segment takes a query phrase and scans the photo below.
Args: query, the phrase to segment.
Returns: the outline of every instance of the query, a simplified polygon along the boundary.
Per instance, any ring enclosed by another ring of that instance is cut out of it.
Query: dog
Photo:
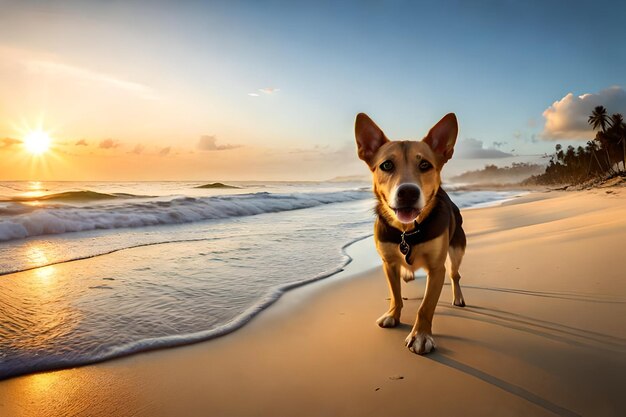
[[[423,267],[427,272],[426,290],[413,327],[405,341],[410,351],[419,354],[427,354],[436,347],[432,334],[432,320],[443,286],[446,272],[445,261],[449,255],[454,306],[465,307],[465,302],[461,291],[459,269],[466,247],[466,237],[462,227],[462,218],[458,208],[441,187],[441,171],[445,163],[452,157],[458,132],[458,123],[454,113],[449,113],[433,126],[421,141],[390,141],[379,127],[365,113],[359,113],[355,122],[355,134],[359,158],[367,164],[372,173],[373,181],[373,191],[377,200],[374,238],[377,250],[381,257],[390,292],[390,307],[376,322],[382,329],[399,326],[403,304],[400,278],[407,282],[413,279],[416,270]]]

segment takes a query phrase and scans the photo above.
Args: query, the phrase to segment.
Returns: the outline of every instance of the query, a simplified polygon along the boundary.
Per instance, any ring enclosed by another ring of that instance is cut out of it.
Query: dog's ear
[[[443,163],[447,162],[452,156],[454,151],[454,147],[458,133],[458,126],[457,119],[454,113],[449,113],[442,118],[437,124],[432,127],[423,141],[429,145],[433,151],[443,157]]]
[[[356,116],[355,127],[355,135],[358,148],[358,154],[359,158],[367,163],[371,169],[371,164],[376,153],[380,147],[389,141],[381,129],[373,122],[371,118],[364,113],[360,113]]]

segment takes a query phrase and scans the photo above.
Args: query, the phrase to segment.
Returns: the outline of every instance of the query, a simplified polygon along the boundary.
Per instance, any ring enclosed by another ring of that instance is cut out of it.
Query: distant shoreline
[[[487,183],[483,184],[479,183],[473,184],[463,184],[445,183],[441,186],[448,191],[468,191],[466,192],[475,191],[535,191],[539,192],[544,191],[549,191],[551,187],[543,186],[526,185],[516,184],[507,184]]]

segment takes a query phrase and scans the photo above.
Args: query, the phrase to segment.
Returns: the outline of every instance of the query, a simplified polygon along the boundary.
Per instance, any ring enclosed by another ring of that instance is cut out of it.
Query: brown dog
[[[452,156],[458,131],[456,116],[452,113],[446,115],[431,129],[422,141],[389,141],[383,132],[366,114],[361,113],[356,116],[355,132],[359,158],[366,162],[372,172],[374,189],[378,203],[376,208],[377,216],[374,235],[377,249],[382,258],[391,298],[389,310],[376,321],[380,327],[396,327],[400,322],[402,304],[400,277],[407,281],[412,280],[417,269],[424,268],[428,274],[425,294],[418,311],[414,327],[406,339],[406,345],[413,352],[424,355],[436,347],[432,334],[432,320],[445,278],[445,261],[449,254],[451,267],[450,275],[453,286],[453,304],[462,308],[465,304],[459,284],[460,276],[458,270],[465,251],[466,241],[459,209],[440,186],[441,182],[440,172],[443,166]]]

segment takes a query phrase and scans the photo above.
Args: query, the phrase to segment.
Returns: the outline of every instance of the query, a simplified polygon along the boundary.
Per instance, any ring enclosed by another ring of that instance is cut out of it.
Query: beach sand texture
[[[319,283],[293,290],[239,331],[215,340],[184,347],[141,354],[96,365],[20,377],[0,382],[0,416],[197,416],[406,416],[411,415],[462,416],[626,416],[626,249],[626,188],[573,192],[534,193],[493,208],[466,210],[464,215],[469,244],[460,275],[467,308],[452,307],[450,285],[446,285],[435,314],[434,333],[439,348],[427,357],[413,354],[403,345],[424,291],[423,277],[403,286],[405,302],[400,328],[379,329],[374,322],[387,308],[387,289],[381,268],[367,268],[376,258],[372,238],[359,242],[349,252],[355,259],[343,273]],[[79,261],[72,267],[85,268]]]

